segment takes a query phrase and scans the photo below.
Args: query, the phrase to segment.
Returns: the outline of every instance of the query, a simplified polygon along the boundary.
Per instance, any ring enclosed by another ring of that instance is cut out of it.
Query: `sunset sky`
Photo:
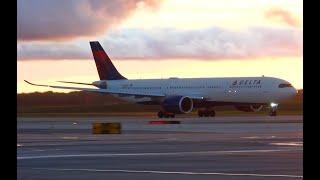
[[[18,93],[39,91],[40,92],[49,91],[70,92],[66,90],[62,90],[31,86],[22,81],[26,79],[32,82],[58,85],[57,80],[85,82],[91,82],[99,79],[88,41],[99,40],[121,74],[130,79],[181,77],[227,77],[250,76],[272,76],[287,80],[299,89],[303,88],[303,0],[212,0],[67,0],[18,0],[17,31],[17,77]]]

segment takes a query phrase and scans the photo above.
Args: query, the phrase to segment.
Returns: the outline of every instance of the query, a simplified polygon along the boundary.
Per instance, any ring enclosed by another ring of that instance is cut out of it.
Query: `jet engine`
[[[237,105],[239,106],[235,106],[235,108],[241,111],[248,112],[256,112],[260,111],[263,107],[263,105]]]
[[[167,97],[163,100],[162,105],[161,103],[163,109],[168,112],[177,113],[177,114],[188,113],[192,111],[193,107],[193,103],[192,99],[186,96],[170,96],[168,97]]]

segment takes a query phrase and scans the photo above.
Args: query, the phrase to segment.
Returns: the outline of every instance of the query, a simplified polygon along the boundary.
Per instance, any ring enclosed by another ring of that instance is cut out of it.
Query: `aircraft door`
[[[169,88],[170,90],[170,85],[169,80],[165,79],[162,79],[161,82],[162,92],[167,95],[170,94]]]
[[[172,79],[166,79],[168,80],[163,80],[164,93],[167,95],[174,95],[175,93],[175,83],[174,81],[176,80]]]

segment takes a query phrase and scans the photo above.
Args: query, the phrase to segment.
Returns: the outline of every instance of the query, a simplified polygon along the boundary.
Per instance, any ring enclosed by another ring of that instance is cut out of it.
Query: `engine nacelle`
[[[263,105],[238,105],[240,106],[235,106],[235,108],[241,111],[248,112],[256,112],[260,111],[263,107]]]
[[[193,109],[193,103],[192,99],[186,96],[170,96],[166,98],[165,98],[162,103],[162,107],[165,111],[169,112],[178,113],[188,113],[192,111]]]

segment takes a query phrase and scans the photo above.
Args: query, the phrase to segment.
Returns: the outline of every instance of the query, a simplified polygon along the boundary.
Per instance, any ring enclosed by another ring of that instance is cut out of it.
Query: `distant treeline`
[[[23,113],[28,112],[32,113],[39,112],[115,112],[120,111],[122,112],[126,111],[130,112],[149,111],[154,111],[158,110],[158,107],[152,106],[148,106],[133,104],[127,102],[119,99],[109,94],[104,94],[88,92],[83,92],[79,91],[67,93],[60,93],[49,91],[41,93],[38,92],[17,94],[17,105],[18,113]],[[296,111],[297,110],[302,111],[303,99],[303,90],[299,90],[297,96],[281,104],[280,109]],[[234,108],[230,107],[218,107],[215,109],[224,110],[230,110]]]

